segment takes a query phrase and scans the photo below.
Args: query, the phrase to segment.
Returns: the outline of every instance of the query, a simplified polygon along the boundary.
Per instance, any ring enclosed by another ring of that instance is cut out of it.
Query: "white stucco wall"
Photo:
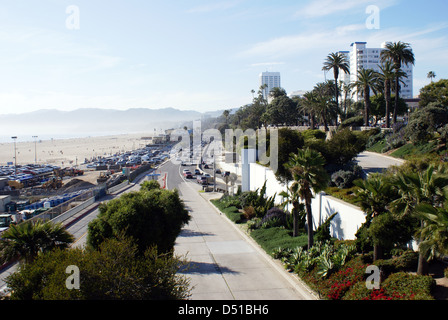
[[[330,232],[332,236],[340,240],[348,240],[355,239],[355,234],[360,226],[365,222],[365,214],[360,208],[320,192],[312,201],[313,223],[314,230],[325,221],[327,217],[336,212],[339,212],[333,219],[331,223]],[[255,163],[251,163],[249,176],[250,182],[250,190],[255,190],[262,187],[266,180],[266,196],[270,197],[277,193],[276,203],[280,203],[283,199],[277,194],[286,190],[286,186],[282,184],[276,179],[275,175],[271,169]]]

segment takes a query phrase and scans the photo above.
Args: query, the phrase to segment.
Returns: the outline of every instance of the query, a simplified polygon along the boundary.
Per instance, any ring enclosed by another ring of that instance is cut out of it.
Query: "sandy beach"
[[[17,165],[34,164],[37,156],[37,164],[52,164],[64,167],[72,166],[83,163],[86,159],[118,153],[137,149],[146,145],[147,141],[141,139],[151,134],[139,133],[141,134],[129,134],[105,136],[65,139],[40,140],[25,142],[21,142],[19,137],[16,142]],[[7,165],[7,162],[14,162],[14,142],[8,143],[0,143],[0,165]]]

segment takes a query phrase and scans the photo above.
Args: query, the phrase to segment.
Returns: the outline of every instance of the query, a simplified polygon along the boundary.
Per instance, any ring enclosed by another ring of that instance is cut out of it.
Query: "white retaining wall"
[[[312,201],[312,207],[314,230],[325,221],[327,217],[336,212],[339,213],[332,219],[330,230],[330,234],[334,237],[340,240],[352,240],[356,238],[355,234],[358,229],[365,221],[365,213],[359,208],[324,193],[319,193]],[[286,185],[278,182],[273,171],[269,168],[255,163],[250,163],[250,190],[255,190],[262,187],[266,180],[266,196],[269,197],[277,193],[276,200],[277,204],[281,203],[282,197],[278,196],[279,192],[286,191]]]

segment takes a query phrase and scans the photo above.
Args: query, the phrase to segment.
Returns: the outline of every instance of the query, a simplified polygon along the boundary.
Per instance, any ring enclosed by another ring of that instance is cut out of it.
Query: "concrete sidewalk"
[[[193,287],[191,299],[196,300],[310,300],[316,299],[307,288],[281,268],[263,254],[258,246],[246,238],[225,216],[221,215],[211,203],[199,194],[198,190],[189,183],[181,183],[179,190],[181,196],[190,212],[192,219],[177,238],[175,249],[176,255],[185,255],[190,262],[190,267],[180,272],[190,278]]]

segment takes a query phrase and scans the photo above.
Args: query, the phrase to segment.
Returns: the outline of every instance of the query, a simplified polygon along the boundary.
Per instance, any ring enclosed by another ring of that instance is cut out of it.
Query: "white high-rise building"
[[[260,86],[264,85],[265,83],[267,86],[267,88],[263,89],[263,97],[266,99],[270,98],[269,97],[269,93],[272,89],[276,87],[281,88],[281,83],[280,72],[263,72],[259,75],[260,81]]]
[[[377,72],[381,72],[380,68],[381,62],[381,53],[385,48],[386,42],[383,43],[380,48],[366,48],[366,42],[355,42],[351,44],[350,59],[350,81],[353,82],[357,81],[358,75],[358,70],[361,68],[368,69],[372,69]],[[407,99],[413,98],[413,68],[412,64],[407,65],[403,64],[401,69],[407,74],[408,78],[401,78],[405,85],[401,84],[400,93],[400,98]],[[353,100],[357,101],[361,99],[360,95],[355,95]]]

